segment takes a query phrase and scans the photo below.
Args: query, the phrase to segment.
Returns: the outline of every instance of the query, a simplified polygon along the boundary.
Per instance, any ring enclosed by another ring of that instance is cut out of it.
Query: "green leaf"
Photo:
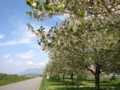
[[[79,11],[78,13],[82,18],[84,16],[85,12],[83,11]]]
[[[47,10],[52,10],[54,8],[51,6],[46,5],[43,7]]]
[[[115,31],[110,31],[110,34],[115,34]]]
[[[31,13],[33,12],[30,11],[26,12],[26,13],[31,16],[33,14]]]
[[[48,1],[46,1],[46,5],[47,5],[51,2]]]
[[[110,46],[113,46],[114,43],[111,43]]]
[[[97,9],[93,9],[93,13],[97,13]]]
[[[41,44],[41,43],[38,39],[37,41],[40,46]]]
[[[79,44],[80,43],[83,41],[79,40]]]
[[[77,13],[77,9],[74,9],[74,12]]]
[[[42,36],[43,39],[45,39],[45,36]]]
[[[49,48],[50,47],[54,47],[55,45],[56,44],[48,43]]]
[[[69,47],[64,47],[65,50],[69,50]]]
[[[55,40],[55,37],[53,35],[52,39]]]
[[[34,1],[38,4],[40,1],[41,0],[38,0]]]
[[[41,10],[42,10],[42,6],[43,7],[40,3],[38,6],[37,4],[37,8]]]
[[[26,2],[30,7],[31,5],[31,1],[30,0],[26,0]]]
[[[65,9],[62,7],[55,7],[55,11],[59,11]]]
[[[120,40],[118,40],[118,43],[120,43]]]

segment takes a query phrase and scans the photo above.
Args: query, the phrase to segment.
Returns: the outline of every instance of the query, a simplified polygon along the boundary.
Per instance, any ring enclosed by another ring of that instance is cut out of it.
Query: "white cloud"
[[[13,45],[22,44],[31,43],[30,39],[26,38],[24,39],[13,41],[9,41],[4,43],[0,43],[0,46],[6,46]]]
[[[31,65],[37,67],[41,66],[45,66],[46,64],[46,62],[36,63],[35,63],[31,61],[24,62],[22,61],[13,62],[13,60],[11,59],[5,62],[6,63],[13,63],[17,65]]]
[[[26,62],[26,65],[30,65],[41,66],[45,66],[47,64],[45,63],[34,63],[30,61]]]
[[[17,65],[23,64],[23,62],[21,61],[16,62]]]
[[[35,63],[35,65],[46,65],[46,63]]]
[[[30,61],[26,62],[27,65],[33,65],[34,63]]]
[[[17,43],[31,43],[31,42],[30,38],[23,38]]]
[[[7,61],[5,62],[7,63],[12,63],[14,61],[11,59]]]
[[[2,42],[0,43],[0,47],[8,46],[13,45],[23,44],[27,44],[32,47],[33,46],[35,46],[32,44],[37,44],[37,37],[29,30],[28,29],[28,28],[25,22],[22,21],[17,19],[17,22],[16,19],[18,16],[16,15],[12,17],[11,17],[10,21],[12,22],[14,27],[14,31],[11,32],[12,36],[14,36],[14,38],[15,39],[4,42]],[[37,23],[31,23],[31,24],[34,28],[35,30],[40,28],[40,25]],[[45,27],[45,31],[47,32],[50,28],[49,26],[45,26],[43,24],[43,27]],[[1,37],[3,37],[2,35]],[[36,49],[36,46],[35,47]]]
[[[13,35],[15,39],[13,40],[8,41],[1,43],[0,42],[0,46],[7,46],[11,45],[24,44],[28,44],[33,43],[32,40],[35,41],[34,38],[35,40],[35,35],[30,31],[28,31],[28,26],[27,28],[26,24],[19,24],[15,27],[15,31],[12,32],[12,37]],[[0,38],[3,38],[5,36],[1,34],[0,33]]]
[[[24,53],[18,54],[17,53],[17,57],[19,57],[25,59],[29,59],[34,57],[36,52],[34,50],[30,50],[30,51]]]
[[[4,38],[4,34],[0,34],[0,39]]]
[[[63,21],[67,18],[71,16],[68,14],[64,14],[60,16],[55,16],[54,19],[56,20],[61,19],[59,20]]]
[[[32,43],[32,39],[36,36],[30,32],[32,31],[28,31],[28,29],[26,25],[21,25],[21,24],[17,26],[15,31],[12,32],[12,33],[15,37],[17,39],[9,41],[2,43],[0,43],[0,46],[7,46],[12,45],[23,44],[27,44]]]
[[[28,29],[26,25],[19,25],[15,28],[17,29],[11,33],[15,36],[16,39],[9,41],[1,43],[0,42],[0,46],[7,46],[11,45],[24,44],[28,44],[33,42],[31,41],[33,37],[35,37],[35,35],[33,35],[30,31],[26,30]]]
[[[3,58],[7,58],[11,55],[9,54],[5,56],[3,56]]]

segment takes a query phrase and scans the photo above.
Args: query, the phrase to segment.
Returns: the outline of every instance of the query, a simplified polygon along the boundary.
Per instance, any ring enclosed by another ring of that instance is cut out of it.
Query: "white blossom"
[[[57,2],[54,3],[57,4]]]
[[[104,17],[102,16],[99,18],[104,19]]]
[[[88,17],[84,17],[85,20],[89,20],[89,18]]]
[[[88,16],[87,15],[87,12],[86,10],[84,15]]]
[[[92,19],[91,16],[87,16],[83,18],[86,20],[91,20]]]
[[[101,15],[99,14],[96,16],[101,17]]]
[[[67,14],[63,14],[64,17],[69,17],[71,15]]]
[[[113,12],[116,10],[113,8],[112,11]]]
[[[33,3],[32,6],[35,7],[36,7],[37,3]]]
[[[69,10],[65,9],[65,12],[67,13],[71,12]]]
[[[110,4],[108,7],[109,8],[111,8]]]
[[[43,13],[40,11],[39,10],[38,15],[41,15]]]
[[[117,8],[115,9],[120,9],[120,5],[119,5],[115,7]]]
[[[120,14],[120,10],[116,11],[115,10],[115,14]]]
[[[52,4],[54,3],[49,3],[50,6],[54,5]]]
[[[90,16],[94,19],[95,17],[95,15]]]
[[[57,6],[60,7],[61,7],[61,5]]]
[[[63,4],[60,6],[64,8],[66,6]]]

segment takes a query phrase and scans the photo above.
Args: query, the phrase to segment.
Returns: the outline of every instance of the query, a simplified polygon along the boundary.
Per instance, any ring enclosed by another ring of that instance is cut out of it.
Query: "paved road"
[[[13,84],[11,84],[3,86],[0,87],[0,90],[37,90],[42,80],[42,77],[36,77],[38,78],[31,79],[24,81]]]

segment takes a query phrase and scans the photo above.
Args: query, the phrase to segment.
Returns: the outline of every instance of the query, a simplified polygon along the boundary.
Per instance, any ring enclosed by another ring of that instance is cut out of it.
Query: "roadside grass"
[[[74,80],[74,84],[71,83],[70,79],[65,79],[65,81],[60,80],[53,78],[47,79],[44,77],[43,79],[40,87],[39,90],[95,90],[94,84],[95,82],[93,79],[92,81],[89,77],[86,81],[84,80]],[[120,90],[120,79],[118,79],[115,81],[111,81],[108,79],[109,80],[103,79],[101,79],[100,86],[101,89],[99,90]]]
[[[0,74],[0,86],[2,86],[10,84],[15,83],[26,80],[34,78],[32,77],[26,77],[26,78],[23,76],[14,75]]]
[[[2,86],[15,83],[23,81],[30,79],[33,79],[31,78],[27,78],[25,79],[18,80],[16,81],[12,81],[4,80],[0,80],[0,86]]]

